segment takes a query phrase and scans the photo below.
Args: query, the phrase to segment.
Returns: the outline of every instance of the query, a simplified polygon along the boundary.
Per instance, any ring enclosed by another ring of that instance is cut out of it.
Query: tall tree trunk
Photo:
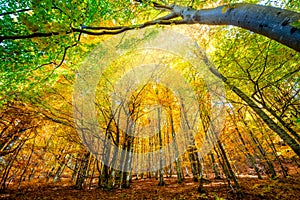
[[[181,183],[183,180],[184,179],[181,168],[181,162],[179,158],[179,155],[177,143],[175,131],[173,117],[172,113],[172,109],[170,108],[169,107],[170,111],[170,117],[171,129],[172,133],[173,145],[172,145],[174,149],[175,157],[175,162],[177,175],[177,179],[178,183]]]
[[[107,127],[104,144],[103,149],[104,147],[102,158],[103,162],[103,166],[100,174],[98,180],[98,187],[108,189],[110,189],[109,185],[108,187],[109,175],[109,171],[108,162],[111,152],[111,146],[113,145],[110,145],[111,140],[110,139],[111,136],[109,131],[109,127]]]
[[[158,186],[163,186],[165,185],[164,178],[164,174],[163,163],[164,161],[162,151],[162,145],[163,145],[162,141],[161,124],[161,109],[159,108],[157,109],[158,123],[158,131],[159,147],[160,151],[159,160],[159,165],[160,163],[159,170],[159,181]]]

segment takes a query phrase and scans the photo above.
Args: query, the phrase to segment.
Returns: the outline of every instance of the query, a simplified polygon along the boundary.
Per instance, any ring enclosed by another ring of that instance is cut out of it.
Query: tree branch
[[[70,31],[62,32],[51,32],[45,33],[37,32],[32,34],[26,35],[20,35],[4,36],[0,36],[0,43],[4,40],[28,39],[32,38],[41,37],[51,37],[55,35],[64,35],[69,34],[75,32],[82,33],[90,35],[98,35],[96,36],[105,35],[115,35],[121,33],[125,31],[132,30],[140,28],[144,28],[150,26],[156,25],[158,24],[162,25],[181,24],[186,24],[187,22],[183,20],[162,20],[165,18],[160,18],[160,19],[152,21],[147,22],[142,24],[129,26],[106,27],[96,27],[82,26],[82,29],[77,28],[73,28],[72,27]],[[94,32],[85,30],[83,29],[98,30],[104,30],[100,32]],[[176,17],[174,15],[167,15],[166,18]]]
[[[77,32],[84,33],[90,35],[114,35],[130,30],[138,29],[159,24],[160,25],[182,24],[184,24],[188,23],[184,20],[163,20],[157,19],[159,20],[150,21],[143,24],[128,26],[119,26],[118,28],[110,27],[87,27],[83,26],[83,28],[85,28],[93,30],[104,30],[100,32],[94,32],[80,29],[76,28],[72,28],[73,32]],[[170,17],[169,14],[168,17]]]
[[[58,32],[53,32],[43,33],[37,32],[32,34],[26,35],[18,35],[4,36],[0,36],[0,42],[2,42],[4,40],[10,40],[23,39],[27,39],[39,37],[50,37],[56,35],[63,34]],[[69,32],[64,32],[67,34],[71,33],[71,31]]]
[[[162,8],[162,7],[171,11],[171,13],[161,18],[141,24],[128,26],[106,27],[96,27],[82,26],[81,29],[77,28],[73,28],[69,31],[62,32],[36,33],[24,35],[0,36],[0,43],[4,40],[10,40],[31,38],[40,37],[50,37],[54,35],[65,34],[69,34],[73,32],[77,32],[92,35],[113,35],[121,33],[125,31],[142,28],[158,24],[162,25],[181,24],[193,24],[224,25],[231,25],[243,28],[268,37],[297,51],[300,51],[300,29],[294,26],[293,23],[297,23],[300,18],[300,13],[295,12],[278,8],[252,4],[239,3],[237,4],[226,5],[210,9],[195,10],[190,7],[185,7],[174,5],[167,6],[158,4],[154,4],[154,8]],[[183,19],[181,20],[170,20],[179,16]],[[103,30],[99,32],[88,31],[84,29],[95,30]]]
[[[1,12],[0,16],[11,15],[9,14],[14,14],[22,12],[30,11],[33,10],[29,8],[27,9],[22,9],[14,11],[2,13]]]

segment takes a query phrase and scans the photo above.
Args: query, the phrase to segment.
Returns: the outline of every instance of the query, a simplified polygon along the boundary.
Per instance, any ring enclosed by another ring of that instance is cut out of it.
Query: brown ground
[[[146,199],[197,199],[239,199],[236,194],[232,193],[224,181],[225,180],[214,180],[211,182],[205,184],[206,194],[199,194],[197,191],[197,183],[193,182],[191,178],[187,177],[183,183],[177,185],[176,178],[166,179],[167,186],[157,186],[158,181],[154,179],[133,180],[132,186],[128,189],[115,189],[111,191],[107,191],[100,189],[93,189],[77,190],[65,183],[61,182],[45,184],[30,184],[19,191],[12,189],[8,190],[4,193],[0,194],[0,199],[67,199]],[[276,180],[270,180],[266,178],[263,180],[259,180],[255,178],[239,178],[242,189],[243,195],[242,199],[278,199],[295,200],[300,199],[300,175],[287,178],[280,178]]]

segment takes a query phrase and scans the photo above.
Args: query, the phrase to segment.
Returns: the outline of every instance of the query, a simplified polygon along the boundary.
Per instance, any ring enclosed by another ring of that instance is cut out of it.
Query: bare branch
[[[64,33],[55,32],[41,33],[37,32],[32,34],[26,35],[18,35],[4,36],[0,36],[0,42],[2,42],[4,40],[10,40],[23,39],[27,39],[39,37],[50,37],[56,35],[62,34]],[[72,32],[70,32],[65,32],[65,34],[68,34]]]
[[[29,8],[27,9],[22,9],[14,11],[2,13],[1,12],[0,16],[11,15],[9,14],[14,14],[22,12],[30,11],[33,10]]]

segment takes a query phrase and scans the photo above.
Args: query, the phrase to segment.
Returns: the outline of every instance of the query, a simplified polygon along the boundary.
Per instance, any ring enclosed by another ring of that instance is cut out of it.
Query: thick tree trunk
[[[214,25],[231,25],[240,27],[268,37],[293,49],[300,52],[300,29],[292,25],[295,23],[300,19],[300,13],[295,12],[278,8],[253,4],[240,3],[234,4],[226,5],[210,9],[195,10],[191,8],[184,7],[178,6],[174,6],[173,11],[175,14],[182,17],[185,23],[193,24],[194,23]]]

